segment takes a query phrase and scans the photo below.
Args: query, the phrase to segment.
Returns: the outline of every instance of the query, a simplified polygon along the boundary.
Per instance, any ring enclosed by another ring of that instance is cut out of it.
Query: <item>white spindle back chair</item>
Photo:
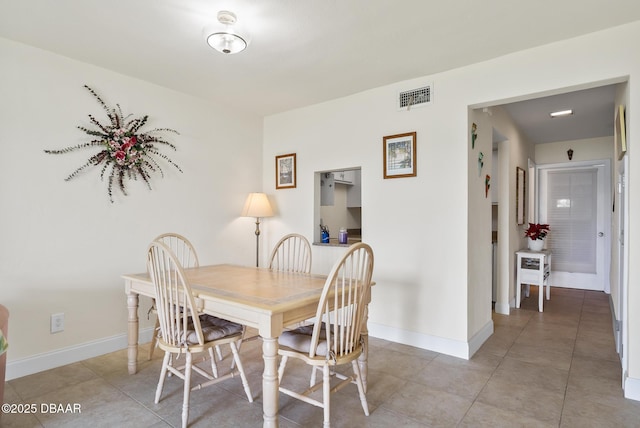
[[[172,251],[183,268],[199,267],[199,261],[194,247],[186,237],[176,233],[165,233],[156,237],[154,241],[162,242]],[[157,319],[152,336],[148,356],[149,361],[153,358],[154,351],[157,345],[157,337],[159,329],[159,323]],[[148,313],[157,313],[154,302]],[[218,348],[218,355],[221,360],[221,352]]]
[[[321,382],[315,384],[315,376],[312,376],[311,385],[306,391],[296,392],[280,385],[281,392],[324,409],[324,427],[330,427],[330,394],[351,383],[356,383],[365,415],[369,415],[365,392],[357,359],[363,353],[362,323],[366,321],[367,302],[370,298],[371,277],[373,272],[374,258],[371,247],[363,242],[351,245],[346,253],[334,266],[325,283],[318,306],[314,324],[283,332],[279,339],[281,362],[278,372],[279,380],[282,381],[288,358],[296,358],[312,366],[314,371],[322,369],[323,376]],[[349,363],[353,366],[353,375],[347,377],[330,369],[334,367]],[[311,398],[310,394],[320,388],[324,388],[322,401]],[[340,383],[331,388],[330,381],[332,375],[342,379]]]
[[[155,396],[155,403],[159,402],[167,374],[171,373],[184,381],[182,412],[182,428],[187,427],[188,421],[190,391],[214,384],[239,375],[249,402],[253,400],[236,345],[242,340],[242,326],[214,317],[198,314],[195,299],[182,267],[174,253],[163,243],[154,240],[148,248],[148,271],[155,288],[156,304],[161,334],[158,338],[158,347],[165,351],[161,372]],[[223,376],[218,376],[215,369],[213,348],[224,344],[230,345],[237,371],[233,369]],[[212,363],[212,374],[193,364],[193,354],[208,352]],[[202,375],[206,380],[192,388],[192,372]],[[183,366],[177,366],[177,362],[185,361]]]

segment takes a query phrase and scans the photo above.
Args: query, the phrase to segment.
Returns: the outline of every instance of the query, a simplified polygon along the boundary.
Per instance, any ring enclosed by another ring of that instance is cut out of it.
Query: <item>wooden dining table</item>
[[[278,362],[278,338],[285,327],[305,320],[315,316],[320,295],[326,280],[326,276],[274,271],[267,269],[226,264],[221,264],[185,269],[185,274],[195,296],[197,305],[202,312],[233,321],[247,326],[256,328],[263,342],[262,346],[264,365],[262,386],[263,402],[263,427],[278,427],[279,387],[277,368]],[[137,372],[138,337],[139,329],[138,317],[139,295],[155,297],[154,287],[147,273],[123,275],[128,311],[128,370],[131,375]],[[358,360],[365,389],[367,384],[367,351],[368,347],[367,314],[366,311],[363,326],[364,352]],[[370,294],[366,301],[370,302]]]

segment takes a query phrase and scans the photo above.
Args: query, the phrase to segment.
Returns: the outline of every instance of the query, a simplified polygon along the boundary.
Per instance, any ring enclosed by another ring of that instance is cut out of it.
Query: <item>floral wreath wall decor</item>
[[[158,173],[164,178],[164,173],[158,161],[163,160],[182,172],[181,168],[168,157],[157,149],[162,145],[167,146],[175,151],[176,147],[156,133],[167,132],[179,134],[176,130],[165,128],[158,128],[145,132],[141,130],[148,120],[148,115],[132,119],[130,115],[124,116],[118,103],[115,108],[109,108],[96,92],[88,86],[83,86],[92,94],[104,109],[109,119],[109,124],[102,124],[92,114],[87,115],[94,127],[76,126],[81,130],[93,138],[91,141],[57,150],[43,150],[49,154],[63,154],[86,148],[98,147],[100,151],[89,158],[86,163],[79,167],[64,180],[70,181],[88,167],[102,165],[100,176],[101,180],[108,176],[107,192],[111,203],[113,203],[113,187],[117,186],[123,194],[127,195],[125,184],[127,180],[141,178],[151,190],[150,178],[152,173]]]

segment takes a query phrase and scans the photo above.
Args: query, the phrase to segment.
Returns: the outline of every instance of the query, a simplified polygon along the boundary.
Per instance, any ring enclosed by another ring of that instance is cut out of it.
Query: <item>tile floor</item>
[[[608,296],[603,293],[555,288],[543,314],[537,312],[537,287],[532,287],[532,293],[519,310],[513,310],[510,316],[494,315],[495,333],[469,361],[378,339],[370,339],[369,387],[368,398],[371,416],[363,416],[355,386],[345,388],[332,397],[332,422],[335,427],[572,427],[640,427],[640,402],[623,399],[621,385],[621,368],[614,347]],[[175,378],[168,379],[162,401],[157,405],[152,402],[160,366],[160,352],[146,362],[146,346],[141,346],[138,375],[128,376],[126,368],[126,351],[120,351],[10,381],[6,384],[5,403],[37,403],[37,414],[5,414],[0,417],[0,427],[162,427],[180,426],[181,381]],[[247,402],[238,379],[231,379],[221,384],[193,392],[191,398],[190,427],[262,427],[261,372],[262,368],[260,340],[250,340],[243,345],[242,356],[255,399],[254,403]],[[285,428],[321,426],[322,410],[280,394],[280,426]],[[41,403],[80,404],[81,413],[42,413]],[[291,362],[285,382],[302,384],[308,381],[308,368]]]

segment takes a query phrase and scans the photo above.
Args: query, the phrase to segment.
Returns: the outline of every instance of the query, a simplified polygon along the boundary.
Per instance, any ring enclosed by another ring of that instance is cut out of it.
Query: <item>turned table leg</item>
[[[278,342],[277,338],[263,338],[263,357],[264,361],[263,384],[263,419],[264,417],[263,427],[268,428],[274,428],[278,427],[279,386],[278,382],[277,365],[277,360]]]
[[[135,374],[137,370],[138,340],[139,329],[138,312],[139,296],[137,293],[127,292],[128,322],[128,350],[127,354],[128,358],[128,370],[129,374]]]

